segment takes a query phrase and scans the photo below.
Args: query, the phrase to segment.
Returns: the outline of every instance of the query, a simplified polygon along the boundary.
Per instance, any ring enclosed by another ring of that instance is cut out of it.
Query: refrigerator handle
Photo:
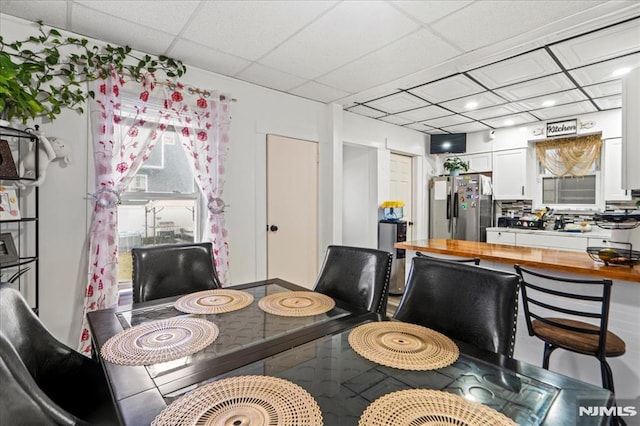
[[[459,205],[458,201],[458,197],[457,193],[455,193],[453,201],[453,217],[457,218],[458,216],[458,209]]]
[[[447,194],[446,205],[446,218],[449,219],[451,218],[451,194]]]

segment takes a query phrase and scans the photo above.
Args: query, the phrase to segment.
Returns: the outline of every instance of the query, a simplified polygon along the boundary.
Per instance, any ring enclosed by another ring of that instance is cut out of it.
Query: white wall
[[[393,140],[394,148],[413,154],[424,151],[423,134],[352,114],[343,113],[340,105],[326,105],[194,68],[188,66],[188,72],[180,81],[202,88],[222,90],[239,100],[232,105],[231,145],[228,157],[225,202],[230,205],[225,216],[229,233],[231,280],[236,284],[266,278],[266,134],[270,133],[319,142],[320,158],[320,245],[319,256],[323,257],[326,244],[342,243],[343,140],[369,144],[386,151],[385,140]],[[40,289],[41,318],[55,336],[75,347],[79,331],[79,317],[86,280],[86,235],[92,206],[86,199],[94,183],[88,117],[65,111],[54,123],[42,126],[46,134],[62,137],[70,144],[73,154],[73,163],[67,166],[57,162],[52,165],[40,193]],[[0,34],[8,41],[20,39],[35,32],[37,25],[0,13]]]

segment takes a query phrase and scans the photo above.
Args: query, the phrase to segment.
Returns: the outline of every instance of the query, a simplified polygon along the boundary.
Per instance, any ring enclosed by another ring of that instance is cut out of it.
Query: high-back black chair
[[[614,391],[613,374],[605,358],[621,356],[626,352],[625,342],[619,337],[608,329],[609,310],[612,281],[607,279],[593,280],[563,278],[531,270],[515,265],[515,269],[522,278],[522,291],[523,307],[529,335],[541,339],[544,343],[543,368],[548,369],[550,356],[555,349],[559,348],[596,357],[600,361],[603,387]]]
[[[333,245],[327,247],[325,259],[313,290],[348,303],[385,316],[388,297],[392,255],[388,252],[374,249]]]
[[[78,353],[59,341],[51,335],[32,311],[20,293],[11,283],[0,283],[0,377],[2,381],[0,385],[0,424],[113,425],[119,424],[104,373],[99,363]]]
[[[427,257],[414,257],[406,289],[393,318],[402,321],[422,325],[442,333],[447,336],[473,345],[479,348],[512,357],[514,348],[517,317],[519,278],[516,274],[446,260]]]
[[[480,258],[476,257],[472,258],[450,258],[442,259],[440,260],[445,260],[462,263],[472,263],[475,265],[479,265],[481,260]],[[416,256],[421,257],[423,257],[435,259],[441,259],[431,256],[427,255],[421,252],[416,252]]]
[[[132,248],[132,255],[133,302],[138,303],[156,299],[213,289],[221,287],[213,259],[212,242],[189,244],[161,245],[148,247]]]

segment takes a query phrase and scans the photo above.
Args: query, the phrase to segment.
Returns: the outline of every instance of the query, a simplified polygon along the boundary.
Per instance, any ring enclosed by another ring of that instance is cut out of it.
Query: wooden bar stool
[[[522,279],[522,289],[523,307],[529,335],[537,337],[544,342],[543,368],[548,369],[550,355],[555,349],[560,348],[578,353],[594,356],[600,361],[603,387],[614,393],[614,383],[611,369],[605,358],[621,356],[625,353],[625,342],[613,332],[608,331],[608,320],[612,280],[594,280],[561,278],[526,269],[518,265],[514,265],[516,270]],[[567,304],[572,301],[579,301],[582,310],[573,309]],[[562,314],[564,317],[556,317],[555,313]]]

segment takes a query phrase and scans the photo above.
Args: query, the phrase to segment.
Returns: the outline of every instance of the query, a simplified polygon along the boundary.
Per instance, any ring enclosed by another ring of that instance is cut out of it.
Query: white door
[[[315,281],[318,271],[317,261],[318,253],[318,143],[273,135],[267,135],[267,274],[269,278],[280,278],[311,289]]]
[[[412,241],[412,196],[413,192],[412,185],[412,157],[392,153],[390,157],[390,199],[404,201],[404,220],[408,223],[407,230],[407,241]]]

